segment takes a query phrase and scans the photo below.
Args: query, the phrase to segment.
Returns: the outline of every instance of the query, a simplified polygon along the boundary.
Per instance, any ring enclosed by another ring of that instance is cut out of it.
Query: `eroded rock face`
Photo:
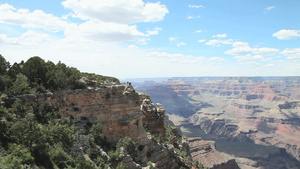
[[[263,82],[263,83],[257,86],[251,91],[246,94],[244,94],[243,93],[242,98],[248,100],[258,99],[262,99],[274,101],[283,101],[287,100],[287,97],[281,94],[280,95],[280,91],[278,91],[270,85],[265,82]]]
[[[157,137],[160,136],[165,136],[165,131],[166,133],[164,126],[165,110],[163,106],[159,103],[157,103],[157,107],[152,103],[150,99],[144,99],[141,105],[141,110],[142,110],[145,117],[144,121],[145,125],[145,126],[149,131],[151,134]]]
[[[252,143],[283,148],[294,157],[299,160],[300,134],[299,125],[300,127],[300,107],[298,102],[300,93],[300,85],[299,77],[245,77],[205,78],[176,78],[143,88],[150,94],[154,94],[153,100],[159,100],[159,102],[163,102],[167,111],[188,119],[188,122],[201,127],[204,132],[210,134],[216,134],[235,141],[252,142]],[[188,91],[192,89],[198,91],[197,94]]]
[[[83,121],[93,123],[100,123],[103,127],[103,134],[107,137],[110,142],[116,143],[120,138],[129,137],[134,140],[139,148],[138,155],[134,160],[125,154],[124,163],[133,168],[141,168],[146,166],[148,161],[152,161],[156,166],[158,168],[179,168],[178,165],[179,164],[178,157],[174,155],[174,147],[170,145],[167,147],[152,140],[144,127],[146,125],[150,133],[156,136],[165,136],[164,120],[165,114],[165,109],[159,102],[156,107],[151,101],[149,95],[142,93],[135,92],[134,88],[130,85],[112,85],[99,88],[62,91],[47,94],[33,95],[25,95],[17,97],[32,106],[36,106],[40,103],[46,101],[50,103],[59,113],[62,117],[70,117],[76,122]],[[17,98],[6,99],[6,102],[12,102]],[[5,126],[0,123],[0,130]]]
[[[198,161],[204,165],[206,167],[207,167],[211,169],[239,169],[239,167],[233,157],[227,154],[219,152],[215,149],[215,143],[212,141],[204,141],[203,139],[199,138],[188,138],[188,143],[190,148],[191,156],[193,160],[194,161]]]
[[[246,77],[224,77],[224,78],[216,80],[211,81],[207,81],[203,83],[202,83],[196,87],[200,92],[200,94],[203,93],[209,93],[224,96],[235,96],[239,95],[244,94],[253,89],[260,81],[252,78]]]
[[[140,142],[141,144],[145,144],[147,141],[147,137],[142,123],[143,113],[139,110],[140,104],[140,100],[138,95],[130,85],[114,85],[101,88],[69,91],[62,91],[54,93],[50,101],[53,107],[58,108],[59,113],[63,116],[69,116],[73,117],[75,121],[79,121],[82,119],[87,119],[93,123],[101,123],[103,127],[103,134],[113,142],[117,142],[121,138],[126,137],[130,137],[136,141]]]

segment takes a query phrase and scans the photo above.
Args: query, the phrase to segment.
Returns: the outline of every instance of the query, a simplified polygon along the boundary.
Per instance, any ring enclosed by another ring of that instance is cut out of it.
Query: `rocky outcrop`
[[[150,99],[144,99],[141,105],[141,109],[145,117],[144,119],[144,123],[147,130],[153,135],[157,137],[160,136],[165,136],[165,131],[166,133],[164,126],[165,110],[163,106],[159,103],[157,103],[157,107],[152,103]]]
[[[143,122],[142,121],[143,115],[139,108],[140,106],[140,100],[138,95],[130,85],[115,85],[94,89],[90,89],[67,91],[62,91],[54,93],[50,101],[52,106],[57,108],[59,112],[62,116],[68,116],[73,117],[75,121],[79,121],[82,119],[88,119],[92,123],[101,123],[103,126],[103,134],[113,142],[117,142],[121,138],[130,137],[141,144],[147,143],[147,136],[143,126]]]
[[[171,86],[165,85],[156,85],[146,89],[142,88],[138,89],[142,91],[151,95],[151,100],[155,101],[156,103],[160,103],[164,105],[165,109],[169,112],[173,114],[179,114],[185,117],[189,117],[190,115],[194,114],[194,112],[198,110],[191,104],[186,100],[187,95],[182,93],[180,94],[175,90],[178,90],[170,87]]]
[[[132,86],[127,84],[128,85],[118,85],[104,86],[96,88],[75,90],[60,91],[53,93],[34,95],[24,95],[13,98],[8,98],[4,100],[5,104],[11,104],[18,98],[22,100],[31,106],[34,107],[45,101],[51,104],[59,113],[63,117],[70,117],[73,122],[78,122],[101,123],[103,130],[102,132],[111,143],[116,143],[120,138],[129,137],[133,139],[137,145],[138,149],[138,156],[133,159],[125,153],[123,156],[123,162],[133,168],[141,168],[146,166],[149,161],[153,162],[157,168],[170,168],[172,169],[179,168],[179,160],[178,156],[174,154],[174,147],[171,145],[167,146],[158,143],[151,138],[154,136],[165,136],[164,120],[165,114],[165,109],[159,102],[156,107],[151,101],[149,95],[135,92],[135,90]],[[145,129],[147,126],[148,132]],[[0,127],[3,126],[1,122]]]
[[[234,158],[227,154],[219,152],[215,149],[215,143],[212,141],[209,142],[204,140],[200,138],[188,138],[189,147],[190,147],[191,156],[193,160],[194,161],[198,161],[204,165],[204,166],[209,168],[212,169],[239,169],[239,167],[236,162]]]

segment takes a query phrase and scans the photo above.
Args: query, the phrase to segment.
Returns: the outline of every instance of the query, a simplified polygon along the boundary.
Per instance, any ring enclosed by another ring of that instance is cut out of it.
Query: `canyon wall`
[[[110,142],[115,143],[120,139],[126,137],[132,138],[136,143],[139,148],[138,155],[134,161],[129,157],[124,158],[126,164],[134,168],[140,168],[143,166],[147,166],[147,161],[152,161],[157,168],[179,168],[180,158],[175,154],[173,145],[165,146],[154,141],[151,135],[158,136],[165,136],[164,120],[165,114],[165,110],[161,104],[154,105],[151,101],[149,95],[136,92],[131,85],[113,85],[111,86],[104,86],[92,89],[87,89],[60,91],[53,93],[48,93],[36,95],[24,95],[13,98],[7,98],[4,102],[7,104],[13,103],[14,100],[18,98],[32,106],[36,106],[40,103],[46,101],[52,105],[59,113],[63,117],[70,117],[75,122],[83,121],[93,123],[100,123],[103,127],[103,133]]]
[[[270,146],[275,146],[284,149],[296,159],[300,161],[300,129],[300,108],[299,104],[300,86],[300,77],[210,77],[181,77],[179,78],[172,78],[166,81],[146,86],[141,85],[138,88],[149,93],[154,101],[159,100],[164,104],[167,112],[186,118],[189,123],[199,126],[205,133],[210,134],[210,133],[239,142],[248,142],[261,145]],[[185,123],[181,120],[175,124]]]
[[[204,166],[209,168],[212,169],[239,169],[239,167],[233,157],[227,154],[216,151],[215,147],[215,143],[211,141],[204,141],[203,139],[199,138],[189,138],[188,141],[193,161],[198,161],[204,165]]]

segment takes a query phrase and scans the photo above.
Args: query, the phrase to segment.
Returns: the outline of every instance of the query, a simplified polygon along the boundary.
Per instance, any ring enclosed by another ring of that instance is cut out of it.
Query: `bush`
[[[91,141],[98,145],[102,147],[107,147],[107,141],[105,137],[102,132],[103,128],[101,124],[99,123],[95,125],[94,125],[90,128],[89,133],[90,138],[92,138],[92,140]]]
[[[119,159],[119,151],[110,151],[109,150],[108,155],[110,159],[110,161],[115,161]]]
[[[127,169],[128,167],[124,164],[126,163],[120,162],[116,168],[117,169]]]
[[[126,138],[122,138],[118,141],[117,146],[117,150],[121,150],[120,149],[122,146],[126,151],[132,158],[137,157],[137,148],[134,141],[129,137],[124,137]]]
[[[57,145],[49,152],[50,158],[54,165],[61,169],[66,168],[70,166],[74,166],[74,162],[70,156],[63,150],[63,148]]]

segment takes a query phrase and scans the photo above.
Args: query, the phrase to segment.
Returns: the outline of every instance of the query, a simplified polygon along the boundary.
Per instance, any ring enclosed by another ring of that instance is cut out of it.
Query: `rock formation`
[[[195,87],[201,92],[199,93],[208,93],[215,94],[223,96],[235,96],[240,95],[246,93],[255,87],[260,81],[253,78],[243,77],[225,77],[220,79],[211,81],[206,81],[202,83]]]
[[[209,168],[212,169],[239,169],[239,167],[233,157],[227,154],[216,151],[215,147],[215,143],[211,141],[209,142],[204,140],[200,138],[189,138],[188,141],[193,161],[198,161],[204,165],[204,166]]]
[[[165,109],[159,102],[156,107],[151,101],[149,95],[142,93],[135,92],[134,88],[130,85],[113,85],[111,86],[104,86],[92,89],[86,89],[62,91],[37,95],[24,95],[16,97],[33,106],[35,106],[42,102],[46,101],[52,105],[59,113],[62,117],[70,117],[75,122],[85,121],[92,123],[100,123],[103,127],[103,133],[109,141],[115,143],[120,139],[126,137],[132,138],[136,143],[139,149],[138,156],[133,160],[130,156],[123,154],[124,157],[123,162],[127,165],[133,168],[140,168],[147,165],[149,161],[153,162],[157,168],[179,168],[180,158],[175,154],[173,145],[165,145],[157,143],[152,137],[165,136],[164,120],[165,114]],[[8,98],[4,101],[6,105],[12,103],[16,98]],[[145,129],[146,126],[149,134]]]
[[[258,99],[262,99],[274,101],[283,101],[287,100],[287,97],[279,93],[281,92],[275,89],[270,85],[265,82],[263,82],[263,83],[257,86],[251,91],[247,93],[242,95],[242,98],[248,100]]]
[[[144,99],[141,105],[141,110],[142,110],[145,117],[144,121],[145,125],[145,126],[149,131],[151,134],[157,137],[160,136],[165,136],[164,120],[165,116],[165,110],[163,106],[161,104],[157,103],[157,109],[155,106],[151,101],[150,99]]]

